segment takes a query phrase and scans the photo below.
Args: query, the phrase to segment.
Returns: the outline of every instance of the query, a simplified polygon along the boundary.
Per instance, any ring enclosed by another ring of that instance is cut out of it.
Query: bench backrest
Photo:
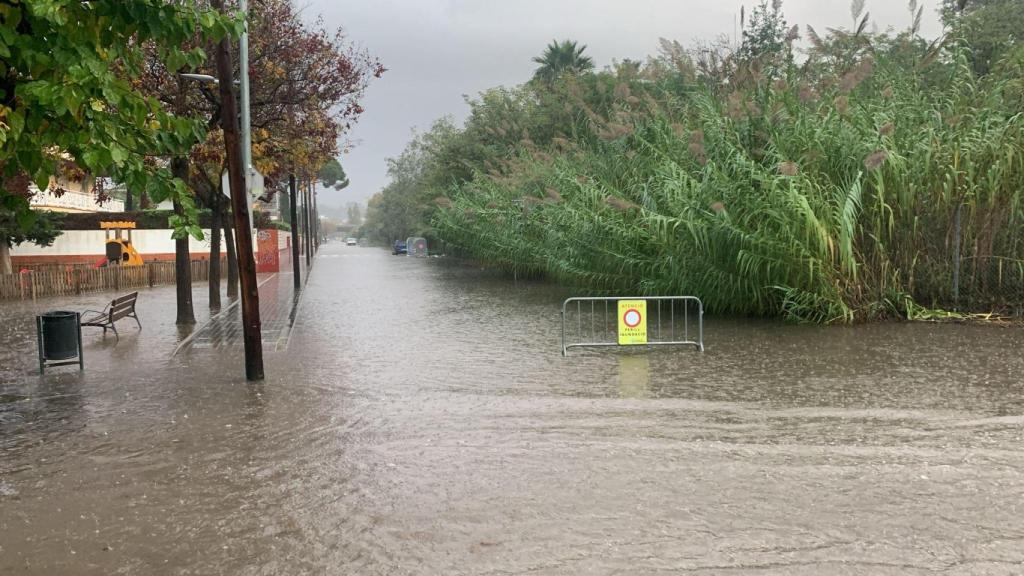
[[[130,294],[116,298],[111,302],[109,312],[109,319],[112,322],[130,315],[134,313],[135,306],[139,292],[135,292]]]

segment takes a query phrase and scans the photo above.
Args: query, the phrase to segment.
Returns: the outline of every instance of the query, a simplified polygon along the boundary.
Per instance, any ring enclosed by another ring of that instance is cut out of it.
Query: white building
[[[45,191],[41,191],[33,183],[29,188],[33,194],[30,200],[30,204],[33,209],[61,212],[124,212],[124,202],[116,199],[110,199],[101,204],[96,203],[96,195],[91,192],[91,181],[83,182],[71,182],[54,178],[51,182],[51,186]],[[56,187],[65,191],[59,195],[52,190]]]

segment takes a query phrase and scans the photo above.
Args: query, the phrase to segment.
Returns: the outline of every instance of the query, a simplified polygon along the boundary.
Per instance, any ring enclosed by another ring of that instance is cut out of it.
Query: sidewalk
[[[297,312],[299,301],[295,295],[291,273],[258,274],[263,349],[277,351],[286,349]],[[244,347],[243,338],[240,299],[236,299],[228,304],[226,308],[203,324],[176,348],[174,354],[187,354],[195,350]]]
[[[137,310],[142,326],[140,331],[130,319],[120,331],[120,339],[109,334],[105,337],[99,328],[83,328],[82,334],[86,371],[79,373],[76,367],[62,367],[48,371],[46,377],[69,382],[79,382],[91,377],[100,378],[113,375],[123,377],[125,373],[143,367],[152,370],[165,361],[178,344],[192,333],[194,326],[176,326],[176,296],[174,285],[140,288]],[[40,298],[36,301],[0,301],[0,396],[10,385],[18,390],[22,384],[39,384],[35,315],[54,310],[82,311],[88,309],[101,310],[114,298],[133,290],[90,293],[77,296]],[[196,283],[192,286],[193,306],[198,326],[205,324],[210,316],[205,283]]]
[[[138,289],[139,295],[137,309],[142,325],[141,331],[130,321],[122,328],[119,340],[108,334],[105,338],[99,329],[82,329],[86,370],[80,373],[76,367],[64,367],[48,370],[45,379],[70,383],[110,378],[121,379],[140,374],[159,374],[171,366],[184,369],[193,365],[189,357],[219,354],[217,359],[201,358],[204,364],[222,364],[229,373],[244,373],[235,364],[239,362],[243,347],[240,299],[228,299],[222,294],[223,309],[211,315],[208,304],[206,283],[198,282],[192,286],[193,303],[197,324],[190,326],[176,326],[176,293],[173,285],[84,294],[77,296],[46,297],[33,301],[0,301],[0,421],[3,415],[2,398],[9,393],[23,394],[23,385],[41,382],[38,367],[35,315],[52,310],[100,310],[115,297]],[[258,275],[264,352],[282,351],[287,347],[297,312],[293,290],[292,273]]]

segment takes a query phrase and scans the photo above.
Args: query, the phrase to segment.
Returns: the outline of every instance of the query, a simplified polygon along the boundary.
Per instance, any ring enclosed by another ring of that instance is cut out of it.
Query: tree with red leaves
[[[293,0],[256,0],[250,4],[249,16],[251,116],[254,164],[266,176],[268,196],[275,193],[292,172],[312,177],[323,164],[338,155],[341,140],[363,111],[360,101],[370,81],[381,76],[386,71],[379,61],[348,41],[342,30],[328,31],[320,18],[311,24],[303,22]],[[219,258],[222,227],[228,247],[229,261],[228,293],[236,293],[237,287],[232,238],[227,216],[228,204],[221,194],[220,180],[226,161],[220,124],[221,108],[218,95],[211,85],[184,82],[180,76],[171,75],[155,57],[143,80],[143,87],[158,94],[170,106],[176,101],[185,108],[202,113],[210,130],[205,141],[191,150],[188,166],[189,184],[200,203],[214,211],[211,245],[210,307],[220,306],[220,281]],[[213,44],[197,37],[194,42],[208,53],[213,53]],[[203,74],[214,74],[210,62],[192,72]]]

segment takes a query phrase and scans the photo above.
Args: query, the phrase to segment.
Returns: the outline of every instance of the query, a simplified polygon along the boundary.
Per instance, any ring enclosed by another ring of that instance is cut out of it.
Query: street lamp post
[[[245,16],[244,26],[240,39],[239,63],[240,69],[241,140],[242,152],[242,160],[244,169],[246,198],[250,221],[252,218],[252,155],[251,122],[249,78],[249,53],[248,30],[248,0],[240,0],[239,8]]]

